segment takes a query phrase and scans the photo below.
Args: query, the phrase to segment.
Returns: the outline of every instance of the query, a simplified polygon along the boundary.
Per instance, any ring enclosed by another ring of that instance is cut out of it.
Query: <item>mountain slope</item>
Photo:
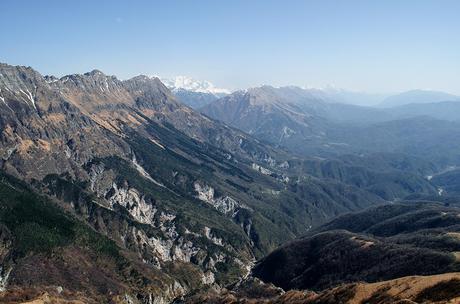
[[[437,303],[441,304],[456,303],[460,300],[459,286],[460,282],[460,273],[448,273],[439,275],[425,276],[411,276],[375,283],[367,283],[363,282],[346,284],[319,292],[293,290],[285,292],[281,289],[257,280],[250,279],[219,293],[211,291],[186,298],[185,303],[191,304],[196,303],[211,303],[222,304],[232,302],[242,302],[250,304],[262,303],[271,304],[334,304],[338,303],[349,304],[365,303],[374,304],[417,303]]]
[[[202,108],[201,111],[208,116],[217,119],[251,134],[262,140],[287,149],[294,153],[305,156],[316,156],[324,158],[335,158],[342,154],[353,154],[357,155],[382,152],[389,153],[395,152],[424,158],[441,166],[457,164],[459,160],[458,148],[456,144],[460,128],[455,102],[447,102],[427,104],[414,104],[386,109],[371,108],[330,102],[325,96],[316,94],[308,90],[292,87],[276,88],[266,86],[233,93]],[[422,146],[425,153],[420,153]]]
[[[1,174],[0,179],[1,204],[0,215],[1,224],[0,229],[1,242],[0,247],[0,260],[2,264],[0,268],[1,289],[27,291],[28,296],[47,289],[64,291],[68,295],[78,296],[84,293],[85,303],[95,303],[106,302],[124,298],[127,295],[146,299],[151,298],[157,301],[167,301],[181,294],[183,288],[195,288],[202,284],[173,269],[160,271],[156,269],[144,267],[141,260],[115,244],[115,242],[103,236],[61,209],[53,202],[47,198],[39,195],[22,182],[12,177]],[[198,276],[200,272],[190,265],[181,265]],[[9,303],[8,293],[0,295],[2,303]]]
[[[261,139],[275,144],[284,145],[288,147],[293,143],[298,143],[302,141],[306,144],[310,141],[315,140],[316,136],[321,136],[326,128],[324,119],[316,115],[323,102],[319,98],[300,89],[293,89],[287,88],[283,90],[274,88],[267,86],[250,89],[245,92],[243,91],[236,92],[217,101],[201,109],[202,113],[231,125],[256,136]],[[309,112],[302,108],[308,105],[310,107]]]
[[[459,214],[460,209],[433,204],[401,204],[387,205],[340,217],[321,227],[314,230],[308,235],[284,245],[260,261],[253,269],[253,274],[266,282],[271,282],[285,289],[322,289],[343,283],[361,281],[374,282],[412,275],[425,275],[459,271],[460,264],[457,258],[460,243],[457,236],[460,222]]]
[[[315,158],[295,160],[290,160],[286,162],[287,170],[293,175],[297,175],[301,176],[305,174],[311,175],[322,179],[336,181],[364,189],[381,197],[386,200],[390,200],[400,199],[413,194],[439,196],[438,189],[425,177],[431,175],[439,169],[434,164],[419,158],[411,157],[403,154],[389,153],[371,153],[358,156],[352,155],[344,155],[329,159],[321,159]]]

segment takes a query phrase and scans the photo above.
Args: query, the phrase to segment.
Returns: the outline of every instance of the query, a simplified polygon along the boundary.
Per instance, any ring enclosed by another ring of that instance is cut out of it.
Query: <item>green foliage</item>
[[[97,253],[104,254],[113,257],[119,257],[118,249],[114,242],[100,235],[87,226],[81,223],[67,214],[56,205],[48,199],[34,192],[22,182],[10,176],[0,173],[0,222],[4,224],[11,232],[13,236],[15,244],[15,254],[18,256],[24,256],[30,253],[49,253],[57,247],[69,245],[77,245],[82,247],[89,248]]]
[[[460,228],[460,209],[432,203],[406,203],[404,204],[393,204],[376,207],[357,213],[342,216],[321,227],[312,231],[304,237],[285,244],[260,261],[253,270],[254,274],[266,282],[271,282],[286,289],[321,289],[348,282],[364,281],[371,282],[386,280],[412,275],[428,275],[449,272],[456,272],[460,270],[460,266],[453,253],[460,251],[460,242],[456,236]]]
[[[452,196],[460,196],[460,169],[455,169],[440,174],[433,177],[432,182],[443,189],[447,195]]]
[[[241,274],[240,267],[235,263],[231,261],[226,261],[228,262],[218,262],[215,266],[217,271],[216,276],[215,278],[217,283],[224,285],[224,286],[230,283],[236,282],[241,276]]]
[[[437,189],[424,177],[433,173],[436,169],[434,165],[429,162],[421,160],[415,157],[410,157],[405,155],[386,153],[370,153],[360,157],[351,155],[347,155],[341,156],[336,159],[321,160],[311,159],[293,162],[291,171],[310,174],[316,177],[329,180],[339,181],[346,184],[355,186],[375,194],[386,200],[392,200],[398,198],[403,198],[413,193],[424,194],[437,194]]]

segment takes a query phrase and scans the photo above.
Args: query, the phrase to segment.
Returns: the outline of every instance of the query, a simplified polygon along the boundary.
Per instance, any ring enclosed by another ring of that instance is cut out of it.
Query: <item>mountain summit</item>
[[[183,89],[193,92],[202,93],[207,93],[219,95],[220,94],[228,94],[231,92],[227,89],[215,87],[211,82],[204,80],[197,80],[187,76],[177,76],[171,79],[167,78],[160,78],[163,83],[169,88],[174,91],[174,90]]]

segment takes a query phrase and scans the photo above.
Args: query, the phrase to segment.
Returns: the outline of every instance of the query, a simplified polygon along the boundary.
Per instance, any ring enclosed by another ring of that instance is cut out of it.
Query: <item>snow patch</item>
[[[165,150],[165,147],[157,140],[153,138],[150,138],[151,141],[162,149]]]
[[[2,101],[2,102],[6,104],[5,99],[3,96],[0,96],[0,98]],[[2,92],[1,88],[0,90],[0,94]]]
[[[230,94],[229,90],[221,88],[216,88],[212,83],[208,81],[204,81],[196,80],[190,77],[184,76],[177,76],[172,79],[164,78],[159,79],[169,88],[173,90],[183,89],[194,92],[216,94]]]
[[[27,93],[25,92],[21,89],[20,88],[20,92],[24,94],[27,97],[26,101],[31,103],[34,108],[36,109],[36,107],[34,97],[31,92],[27,89],[26,88]]]

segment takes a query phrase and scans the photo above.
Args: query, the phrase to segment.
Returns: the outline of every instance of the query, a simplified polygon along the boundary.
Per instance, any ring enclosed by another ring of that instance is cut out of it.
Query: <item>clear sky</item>
[[[226,1],[174,0],[152,1],[78,0],[68,1],[0,0],[0,62],[31,66],[42,73],[60,76],[71,73],[82,73],[96,68],[124,79],[139,74],[159,75],[166,77],[185,75],[204,80],[209,80],[218,86],[233,89],[263,84],[312,86],[319,87],[330,85],[342,88],[372,92],[393,92],[417,88],[442,90],[460,95],[460,1],[425,0],[311,1],[230,0]]]

